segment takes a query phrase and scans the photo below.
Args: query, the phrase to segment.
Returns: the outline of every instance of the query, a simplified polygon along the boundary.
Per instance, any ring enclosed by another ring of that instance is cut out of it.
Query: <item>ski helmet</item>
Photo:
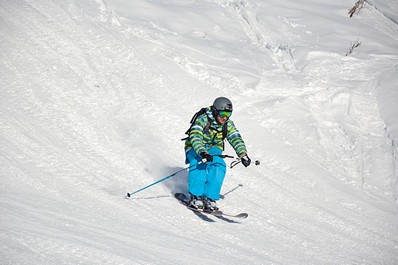
[[[219,97],[217,98],[216,98],[213,104],[213,108],[218,111],[228,111],[232,112],[233,110],[232,102],[227,98],[225,97]]]

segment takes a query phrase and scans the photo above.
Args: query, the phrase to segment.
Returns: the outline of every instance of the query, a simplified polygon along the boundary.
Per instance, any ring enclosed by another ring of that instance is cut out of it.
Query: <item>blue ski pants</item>
[[[226,165],[224,159],[218,156],[213,156],[213,162],[201,163],[202,159],[192,148],[186,154],[186,163],[190,165],[190,168],[188,176],[188,192],[196,196],[204,196],[211,199],[216,200],[220,199],[220,193],[223,182],[226,172]],[[214,147],[210,149],[209,148],[208,153],[212,155],[221,155],[222,151],[218,147]]]

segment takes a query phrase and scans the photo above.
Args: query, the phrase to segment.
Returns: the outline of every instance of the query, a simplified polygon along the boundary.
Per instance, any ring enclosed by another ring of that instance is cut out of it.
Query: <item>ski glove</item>
[[[202,156],[202,161],[203,163],[212,162],[213,160],[213,156],[205,152],[201,152],[203,153],[200,153],[201,158]]]
[[[242,164],[246,167],[248,167],[250,165],[251,161],[251,159],[247,156],[249,155],[245,154],[240,157]]]

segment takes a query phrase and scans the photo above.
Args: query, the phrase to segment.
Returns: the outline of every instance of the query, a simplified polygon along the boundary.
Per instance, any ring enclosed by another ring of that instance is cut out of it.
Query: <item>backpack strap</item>
[[[203,108],[196,113],[195,113],[190,122],[191,124],[191,125],[185,133],[188,136],[180,140],[184,141],[189,138],[189,135],[190,132],[197,118],[203,114],[206,114],[207,120],[207,122],[204,128],[203,127],[203,132],[207,132],[210,130],[211,124],[209,120],[210,120],[206,113],[207,109],[208,108]],[[227,137],[228,129],[227,122],[226,121],[223,125],[222,130],[222,140],[225,141],[223,140]]]
[[[188,129],[185,133],[187,135],[188,135],[187,137],[180,139],[183,141],[185,141],[189,136],[189,134],[193,126],[196,121],[197,118],[203,114],[205,114],[207,109],[208,108],[203,108],[196,113],[194,115],[191,119],[190,123],[191,123],[190,127]],[[207,117],[207,123],[204,129],[204,132],[207,132],[209,130],[210,126],[209,118]],[[207,116],[207,114],[205,115]]]
[[[225,141],[223,140],[227,137],[228,131],[228,125],[227,127],[228,122],[226,122],[223,124],[222,131],[222,135],[223,139],[222,137],[223,141]]]

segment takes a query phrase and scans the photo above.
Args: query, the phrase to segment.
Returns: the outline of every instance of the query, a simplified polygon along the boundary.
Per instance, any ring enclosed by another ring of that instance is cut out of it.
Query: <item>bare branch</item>
[[[358,0],[354,6],[354,7],[351,8],[348,13],[350,15],[350,19],[356,12],[358,14],[361,8],[363,8],[364,4],[367,1],[365,0]]]
[[[361,42],[359,39],[359,38],[353,43],[351,43],[349,50],[346,54],[346,56],[347,56],[352,53],[354,49],[360,46]]]

